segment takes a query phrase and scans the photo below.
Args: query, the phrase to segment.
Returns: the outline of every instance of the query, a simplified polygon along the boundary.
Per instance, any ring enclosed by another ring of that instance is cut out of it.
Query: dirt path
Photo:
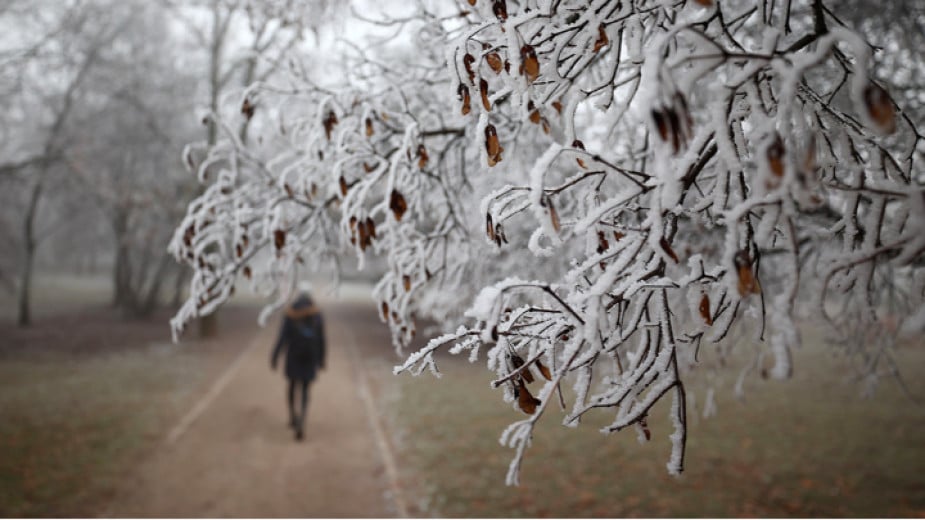
[[[284,377],[269,370],[268,358],[277,327],[267,326],[178,423],[165,436],[164,444],[126,481],[126,491],[104,511],[104,516],[145,517],[390,517],[403,515],[402,499],[390,491],[390,475],[395,475],[387,442],[382,438],[375,414],[370,414],[370,392],[364,373],[358,369],[355,331],[347,329],[341,313],[327,313],[328,367],[312,388],[305,442],[296,443],[286,424]]]

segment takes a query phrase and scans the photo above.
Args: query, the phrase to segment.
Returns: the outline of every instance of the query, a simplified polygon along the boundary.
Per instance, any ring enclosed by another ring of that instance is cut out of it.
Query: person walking
[[[285,350],[285,375],[288,380],[288,392],[289,426],[294,430],[295,440],[302,440],[304,436],[306,415],[309,397],[309,386],[315,378],[318,371],[325,368],[325,341],[322,316],[307,290],[303,290],[286,310],[277,342],[271,356],[271,369],[275,370],[280,356]],[[298,407],[296,404],[297,392],[302,396]]]

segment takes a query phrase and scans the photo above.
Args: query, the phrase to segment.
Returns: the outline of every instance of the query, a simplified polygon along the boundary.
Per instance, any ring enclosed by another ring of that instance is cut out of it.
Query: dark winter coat
[[[322,316],[309,297],[303,295],[298,298],[286,311],[277,342],[272,354],[271,365],[275,367],[279,357],[284,351],[286,356],[285,367],[286,377],[291,380],[312,381],[315,377],[317,370],[325,368],[325,342]]]

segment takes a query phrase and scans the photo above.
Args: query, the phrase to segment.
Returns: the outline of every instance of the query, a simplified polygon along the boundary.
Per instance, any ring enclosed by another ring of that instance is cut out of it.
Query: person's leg
[[[294,428],[297,427],[297,421],[295,397],[296,389],[296,381],[292,379],[288,379],[288,400],[289,422],[290,427]]]
[[[308,397],[307,392],[308,382],[303,380],[304,381],[299,381],[302,390],[301,395],[300,411],[295,428],[296,428],[296,439],[301,440],[303,437],[307,406],[307,401]]]
[[[308,391],[310,382],[306,380],[301,382],[302,386],[302,393],[301,412],[300,419],[303,429],[307,416],[307,410],[309,395]]]

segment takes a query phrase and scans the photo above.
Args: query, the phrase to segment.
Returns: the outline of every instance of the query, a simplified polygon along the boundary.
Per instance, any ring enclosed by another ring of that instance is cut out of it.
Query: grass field
[[[6,323],[0,326],[0,510],[0,516],[93,516],[101,513],[135,466],[163,440],[163,436],[200,390],[237,351],[222,347],[229,337],[237,337],[239,346],[242,332],[254,329],[253,321],[241,318],[254,315],[254,309],[229,310],[226,330],[209,342],[189,341],[177,346],[169,341],[168,313],[161,313],[150,321],[128,321],[104,307],[42,316],[36,327],[24,331]]]
[[[504,426],[525,416],[500,400],[500,395],[489,388],[490,376],[481,365],[471,366],[461,360],[446,360],[440,365],[446,376],[439,380],[427,376],[402,378],[400,396],[392,405],[403,464],[419,505],[427,514],[454,517],[563,517],[686,516],[705,517],[774,516],[925,516],[925,410],[904,398],[895,383],[886,379],[872,399],[861,399],[858,384],[849,380],[846,366],[817,341],[797,352],[795,377],[789,382],[754,380],[748,387],[744,402],[733,398],[734,371],[717,393],[718,415],[705,420],[692,412],[685,472],[680,479],[671,478],[666,471],[670,429],[667,418],[668,403],[661,403],[651,416],[652,442],[640,446],[632,430],[604,437],[597,429],[613,420],[604,413],[585,422],[577,430],[561,427],[562,414],[556,406],[541,423],[523,466],[520,488],[505,487],[504,477],[512,451],[496,442]],[[916,394],[925,396],[921,375],[925,360],[922,343],[898,352],[908,380]],[[702,403],[707,381],[702,374],[695,374],[688,387]]]

